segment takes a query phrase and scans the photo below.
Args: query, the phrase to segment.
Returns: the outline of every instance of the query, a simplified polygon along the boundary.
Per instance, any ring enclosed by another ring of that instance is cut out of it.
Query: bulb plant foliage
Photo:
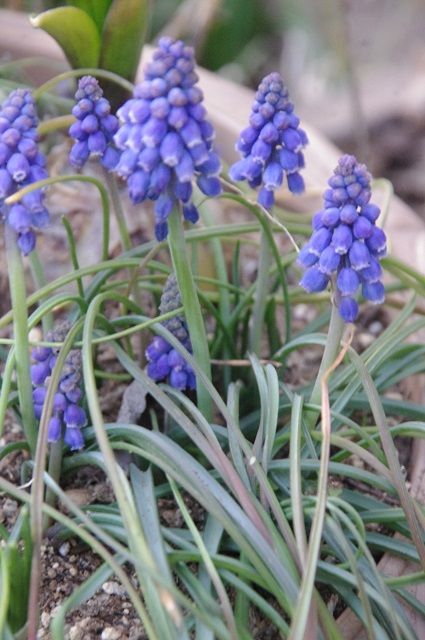
[[[123,99],[116,111],[100,77],[83,73],[68,113],[74,120],[67,132],[72,180],[106,169],[115,211],[118,200],[138,212],[154,210],[154,229],[142,228],[146,241],[137,244],[128,232],[129,249],[82,268],[71,227],[66,221],[73,270],[50,281],[43,275],[43,255],[37,255],[36,236],[50,223],[42,187],[50,183],[44,154],[50,141],[38,138],[37,100],[44,90],[14,89],[0,107],[0,209],[8,242],[12,308],[0,321],[2,331],[14,320],[13,348],[1,350],[4,361],[0,399],[2,427],[8,407],[38,443],[34,460],[31,495],[0,477],[0,490],[29,505],[33,543],[28,618],[10,606],[14,536],[23,537],[20,527],[0,533],[8,543],[0,546],[0,637],[11,638],[22,627],[36,638],[41,509],[57,522],[58,536],[80,536],[106,563],[55,611],[50,631],[54,640],[64,637],[66,613],[76,603],[88,598],[111,572],[121,580],[148,638],[253,638],[258,620],[275,637],[304,639],[310,626],[321,637],[343,637],[339,611],[359,620],[367,637],[412,640],[415,633],[403,604],[422,612],[424,606],[406,587],[422,580],[425,561],[424,532],[394,449],[393,435],[424,437],[424,408],[407,400],[386,397],[386,391],[412,373],[423,372],[423,345],[403,342],[424,325],[423,312],[414,300],[401,309],[360,357],[346,341],[337,370],[329,373],[341,351],[345,324],[356,322],[364,309],[384,302],[384,268],[397,279],[396,287],[424,293],[424,277],[389,256],[369,170],[351,155],[342,155],[323,195],[323,207],[311,216],[311,226],[280,205],[285,196],[310,190],[303,152],[308,140],[280,75],[272,71],[259,84],[247,126],[234,142],[240,157],[225,173],[196,68],[194,50],[182,41],[163,36],[158,43],[131,97]],[[60,487],[74,469],[89,464],[101,467],[114,491],[115,502],[81,510]],[[325,345],[322,366],[303,385],[292,378],[291,354],[316,344]],[[112,38],[109,21],[117,1],[89,9],[93,63],[108,59],[97,39],[102,30]],[[376,560],[383,549],[397,558],[414,560],[422,568],[401,578],[386,577]],[[176,501],[184,522],[179,528],[160,523],[161,497]],[[253,282],[242,259],[245,241],[258,246],[258,276]],[[101,404],[115,386],[123,404],[105,421]],[[301,248],[297,256],[273,222],[275,212]],[[53,14],[43,16],[43,26],[63,40],[62,25]],[[48,476],[44,474],[42,430],[38,431],[41,416],[47,421]],[[22,276],[28,263],[38,284],[30,295]],[[43,322],[43,343],[28,347],[33,328]],[[311,305],[315,319],[301,322],[298,303]],[[4,458],[21,445],[15,443],[0,454]],[[57,495],[68,512],[54,508]],[[126,216],[116,210],[121,230]],[[122,564],[135,570],[131,581]],[[222,208],[220,221],[210,214]],[[46,401],[55,392],[50,413]],[[109,208],[102,212],[109,228]],[[354,454],[362,464],[350,464]],[[230,199],[233,214],[226,218]]]

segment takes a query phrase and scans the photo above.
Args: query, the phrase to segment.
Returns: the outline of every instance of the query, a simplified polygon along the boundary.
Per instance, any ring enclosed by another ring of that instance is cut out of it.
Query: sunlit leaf
[[[42,29],[54,38],[63,50],[72,68],[94,67],[98,66],[100,47],[100,36],[95,22],[86,12],[77,7],[59,7],[44,12],[30,19],[33,26]]]
[[[149,4],[148,0],[114,0],[110,8],[103,26],[101,55],[100,56],[100,67],[114,72],[130,80],[134,79],[145,37],[147,25]]]
[[[98,28],[99,32],[101,32],[105,18],[112,2],[112,0],[68,0],[67,4],[81,9],[91,16]]]

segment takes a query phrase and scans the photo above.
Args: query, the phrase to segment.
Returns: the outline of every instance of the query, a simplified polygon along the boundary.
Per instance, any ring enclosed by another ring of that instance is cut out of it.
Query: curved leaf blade
[[[100,33],[102,29],[105,18],[112,2],[112,0],[68,0],[67,4],[73,6],[77,7],[89,14],[96,24]]]
[[[149,10],[149,0],[114,0],[105,19],[102,35],[102,45],[99,66],[104,69],[114,72],[131,81],[134,79],[139,62],[141,51],[144,43],[148,20]]]
[[[77,7],[70,6],[68,7],[60,7],[46,11],[30,19],[33,26],[42,29],[55,39],[62,49],[72,68],[97,67],[100,53],[100,36],[95,22],[86,12]]]

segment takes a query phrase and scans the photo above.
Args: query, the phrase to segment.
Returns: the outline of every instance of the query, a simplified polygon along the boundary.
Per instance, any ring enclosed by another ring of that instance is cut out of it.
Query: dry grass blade
[[[321,382],[322,399],[321,403],[322,419],[322,437],[321,458],[317,496],[316,509],[311,530],[305,571],[299,593],[298,600],[290,631],[289,640],[305,640],[308,632],[307,623],[312,610],[312,600],[317,564],[319,557],[320,547],[326,508],[328,477],[328,469],[330,452],[331,418],[328,385],[328,379],[331,374],[341,363],[350,345],[353,337],[353,327],[349,324],[348,333],[344,345],[336,359],[328,369],[323,374]]]

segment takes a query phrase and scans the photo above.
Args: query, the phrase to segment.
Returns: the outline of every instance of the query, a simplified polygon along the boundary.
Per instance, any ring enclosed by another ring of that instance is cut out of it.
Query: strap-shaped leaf
[[[43,29],[56,40],[63,50],[72,68],[98,67],[100,48],[100,36],[95,22],[86,12],[78,7],[60,7],[46,11],[30,19],[34,27]]]
[[[99,33],[101,33],[103,26],[104,21],[110,6],[113,0],[67,0],[67,4],[81,9],[91,16],[97,26]]]
[[[145,37],[148,19],[149,5],[149,0],[114,0],[105,19],[102,36],[102,46],[99,66],[104,69],[112,71],[131,81],[134,79]]]

